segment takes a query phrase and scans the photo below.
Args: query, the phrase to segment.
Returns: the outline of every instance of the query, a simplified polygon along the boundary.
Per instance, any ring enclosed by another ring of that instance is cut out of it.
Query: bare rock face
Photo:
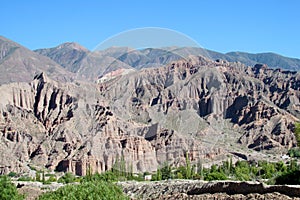
[[[65,83],[54,81],[43,73],[38,75],[29,83],[13,83],[0,86],[1,97],[0,102],[0,151],[2,156],[0,162],[0,173],[28,171],[30,165],[43,167],[59,171],[69,171],[79,175],[85,175],[88,171],[100,172],[114,168],[130,171],[153,171],[164,163],[179,165],[185,164],[186,154],[193,163],[203,160],[211,160],[219,157],[225,158],[231,151],[230,143],[240,147],[246,147],[258,151],[263,150],[288,149],[296,144],[293,132],[294,124],[299,118],[299,73],[268,69],[267,66],[258,65],[253,68],[247,67],[242,64],[208,60],[202,57],[193,57],[159,68],[149,68],[119,76],[113,79],[96,84],[83,82]]]

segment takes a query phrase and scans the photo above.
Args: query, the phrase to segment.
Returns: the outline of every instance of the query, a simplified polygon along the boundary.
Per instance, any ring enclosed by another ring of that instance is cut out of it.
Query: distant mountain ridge
[[[253,66],[257,63],[267,64],[269,67],[274,68],[280,68],[288,70],[297,71],[299,71],[300,67],[300,59],[294,58],[285,57],[278,54],[272,53],[260,53],[254,54],[242,52],[232,52],[225,54],[233,58],[233,60],[235,59],[247,65]]]
[[[139,69],[151,67],[159,67],[167,64],[171,62],[192,56],[203,56],[215,60],[219,59],[226,60],[230,62],[240,62],[248,66],[253,66],[256,64],[265,64],[272,68],[280,68],[285,70],[298,71],[300,70],[300,59],[286,57],[273,53],[259,53],[255,54],[243,52],[230,52],[225,54],[201,48],[191,47],[182,47],[178,48],[174,47],[156,48],[150,48],[139,50],[132,49],[128,47],[113,47],[103,50],[92,52],[77,44],[75,45],[70,45],[69,42],[49,49],[39,49],[34,51],[50,58],[70,71],[74,72],[78,71],[82,68],[90,65],[94,66],[95,65],[106,68],[97,73],[97,77],[109,72],[120,68],[120,64],[126,66],[125,68],[130,68]],[[114,61],[118,63],[118,65],[113,65]],[[104,63],[103,60],[107,60]],[[86,73],[84,76],[88,76]]]
[[[230,52],[225,54],[200,48],[190,47],[183,47],[179,48],[173,47],[159,48],[150,48],[138,50],[127,47],[113,47],[99,51],[91,51],[77,43],[71,42],[64,43],[52,48],[39,49],[32,51],[4,37],[0,37],[0,65],[1,79],[0,84],[5,83],[23,81],[30,81],[34,75],[43,71],[51,78],[59,80],[71,80],[78,79],[92,81],[97,81],[99,77],[116,70],[121,69],[139,70],[144,68],[155,67],[160,67],[177,60],[184,59],[188,60],[189,56],[203,56],[213,60],[226,60],[230,62],[240,62],[248,66],[253,66],[259,63],[268,65],[271,68],[280,68],[285,70],[300,71],[300,59],[286,57],[273,53],[262,53],[254,54],[242,52]]]

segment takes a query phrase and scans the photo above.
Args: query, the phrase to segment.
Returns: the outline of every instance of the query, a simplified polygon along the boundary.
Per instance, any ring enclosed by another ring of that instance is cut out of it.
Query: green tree
[[[213,164],[210,169],[210,171],[211,173],[216,172],[218,172],[218,166],[215,164]]]
[[[295,124],[295,131],[294,131],[297,142],[297,146],[300,147],[300,123],[298,122],[296,123]]]
[[[276,163],[275,166],[275,167],[278,172],[285,173],[287,172],[287,167],[283,161],[280,161]]]
[[[266,162],[262,167],[261,172],[262,178],[267,179],[272,178],[275,173],[276,169],[275,171],[275,167],[274,164],[270,163],[268,163]]]
[[[36,178],[35,176],[36,181],[40,182],[41,180],[41,175],[39,171],[36,172]]]
[[[161,173],[162,180],[171,179],[172,177],[172,173],[171,166],[169,164],[165,163],[163,167],[160,169]]]
[[[158,181],[162,180],[162,173],[160,169],[157,169],[156,180]]]
[[[250,166],[248,162],[246,161],[239,161],[234,165],[236,165],[234,169],[234,175],[237,180],[243,181],[247,181],[251,180],[250,173]]]
[[[45,183],[45,173],[43,169],[42,174],[42,182]]]
[[[120,170],[121,171],[119,154],[117,154],[116,157],[115,162],[112,167],[112,172],[114,172],[119,178],[120,174]]]
[[[233,171],[233,165],[232,156],[230,156],[229,161],[229,167],[231,174]]]
[[[126,164],[125,159],[123,153],[122,153],[120,161],[120,170],[121,176],[127,177],[125,176],[127,176],[126,169]]]
[[[278,184],[282,185],[286,184],[293,185],[299,185],[300,183],[300,171],[298,170],[296,171],[287,172],[275,178],[275,184]]]
[[[293,159],[291,159],[290,162],[288,170],[291,172],[298,170],[298,166],[296,161]]]
[[[66,173],[61,177],[58,179],[58,182],[61,183],[66,183],[64,184],[72,183],[76,181],[76,177],[71,173],[70,172]]]
[[[187,151],[186,153],[186,178],[189,179],[192,177],[192,170],[190,161],[189,156]]]
[[[197,164],[197,174],[200,175],[200,179],[203,179],[203,165],[201,160],[199,160],[199,162]]]
[[[16,186],[12,183],[11,183],[10,179],[6,176],[0,176],[0,199],[3,200],[12,200],[10,199],[17,200],[22,200],[24,199],[24,195],[20,195],[17,190]]]
[[[85,176],[87,180],[91,180],[93,174],[91,165],[90,164],[89,162],[88,167],[86,171],[86,176]]]

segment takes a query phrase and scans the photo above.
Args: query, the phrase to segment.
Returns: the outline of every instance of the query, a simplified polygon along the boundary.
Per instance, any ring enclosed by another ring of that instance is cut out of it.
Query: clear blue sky
[[[300,1],[296,0],[212,0],[179,1],[171,0],[123,1],[110,0],[100,1],[55,0],[51,1],[27,0],[6,0],[1,2],[0,12],[1,24],[0,34],[21,44],[31,49],[56,46],[61,43],[73,41],[91,49],[107,38],[118,33],[129,29],[145,27],[162,27],[176,30],[185,34],[194,39],[205,48],[221,52],[238,51],[245,51],[254,53],[261,52],[275,52],[287,56],[300,58]]]

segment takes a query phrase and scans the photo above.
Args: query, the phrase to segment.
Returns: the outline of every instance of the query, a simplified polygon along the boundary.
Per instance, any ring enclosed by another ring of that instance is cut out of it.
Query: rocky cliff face
[[[44,73],[37,75],[31,83],[13,83],[0,86],[1,97],[0,102],[0,148],[1,153],[0,172],[5,173],[12,171],[22,172],[28,170],[28,166],[40,166],[59,171],[70,171],[79,175],[85,175],[87,171],[100,172],[116,167],[132,171],[152,171],[165,162],[176,165],[184,164],[186,153],[194,164],[200,160],[209,160],[226,157],[231,151],[244,147],[256,150],[284,150],[296,145],[293,133],[293,123],[299,119],[299,93],[300,82],[298,73],[269,69],[263,65],[257,65],[253,68],[247,67],[239,63],[231,63],[224,61],[215,62],[201,57],[191,57],[163,67],[145,69],[118,77],[98,84],[81,82],[67,83],[56,82],[47,77]]]

